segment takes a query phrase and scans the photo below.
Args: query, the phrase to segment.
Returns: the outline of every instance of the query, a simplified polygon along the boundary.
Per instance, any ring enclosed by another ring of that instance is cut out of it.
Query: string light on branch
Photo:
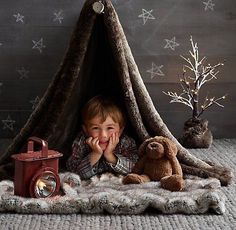
[[[218,63],[214,65],[208,64],[204,65],[205,60],[206,62],[206,57],[199,58],[199,49],[197,43],[194,43],[191,35],[190,40],[192,50],[189,49],[190,57],[185,57],[180,55],[182,59],[187,63],[183,65],[183,77],[179,79],[182,89],[182,93],[178,94],[175,92],[168,91],[163,93],[170,97],[170,103],[181,103],[191,108],[192,112],[192,118],[198,118],[205,110],[213,105],[216,105],[220,107],[225,107],[218,102],[226,98],[226,95],[218,98],[214,97],[210,98],[206,97],[202,105],[199,105],[199,96],[201,87],[208,82],[214,79],[217,79],[216,75],[219,73],[218,68],[224,65],[224,63]],[[185,75],[188,70],[189,73],[187,77]],[[199,109],[200,106],[200,111]]]

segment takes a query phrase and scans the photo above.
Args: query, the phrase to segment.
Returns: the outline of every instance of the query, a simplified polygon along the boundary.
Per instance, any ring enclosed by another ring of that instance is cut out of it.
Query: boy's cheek
[[[89,133],[88,131],[88,136],[93,137],[91,138],[95,138],[99,136],[95,133],[91,131]]]

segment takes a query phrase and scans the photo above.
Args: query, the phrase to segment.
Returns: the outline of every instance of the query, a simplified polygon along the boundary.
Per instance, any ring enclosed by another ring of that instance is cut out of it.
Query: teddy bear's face
[[[151,142],[146,146],[146,150],[147,156],[149,159],[158,159],[162,158],[165,154],[165,150],[164,147],[161,143],[155,142]]]

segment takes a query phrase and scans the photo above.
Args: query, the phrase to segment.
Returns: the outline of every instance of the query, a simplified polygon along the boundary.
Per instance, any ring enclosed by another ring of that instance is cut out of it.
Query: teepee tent
[[[71,145],[76,136],[80,127],[80,110],[84,103],[90,98],[98,94],[106,94],[119,100],[124,107],[127,114],[128,127],[135,136],[138,142],[140,143],[149,137],[159,135],[167,137],[176,143],[178,148],[178,158],[181,163],[184,173],[192,174],[204,177],[214,177],[219,178],[223,186],[229,184],[232,178],[232,174],[231,170],[224,167],[217,166],[212,163],[207,163],[190,154],[188,150],[182,147],[166,126],[155,108],[141,77],[115,10],[110,0],[103,0],[98,2],[104,6],[104,13],[96,13],[93,7],[96,0],[87,0],[84,5],[72,36],[70,42],[69,46],[62,63],[37,107],[33,112],[24,126],[19,133],[14,139],[4,154],[0,155],[0,162],[3,170],[5,165],[11,161],[11,155],[21,151],[30,136],[36,136],[48,141],[50,148],[53,148],[63,153],[64,157],[61,161],[63,165],[71,150]]]

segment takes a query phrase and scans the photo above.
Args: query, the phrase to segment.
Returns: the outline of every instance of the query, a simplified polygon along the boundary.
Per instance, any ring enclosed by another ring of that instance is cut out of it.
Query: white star
[[[20,67],[22,68],[16,71],[20,74],[20,79],[28,78],[28,73],[30,72],[23,67]]]
[[[3,125],[3,129],[10,129],[12,132],[14,129],[13,125],[16,121],[11,119],[10,115],[9,114],[6,120],[2,120]]]
[[[144,9],[142,9],[142,14],[141,14],[137,17],[143,18],[143,25],[145,25],[145,23],[146,23],[148,19],[155,19],[155,18],[151,13],[153,10],[148,11]]]
[[[35,96],[37,97],[29,102],[32,104],[32,110],[34,110],[37,106],[40,100],[39,96]]]
[[[204,10],[207,11],[209,9],[213,11],[215,9],[213,8],[215,5],[212,0],[208,0],[207,2],[203,2],[203,3],[205,6]]]
[[[38,49],[40,53],[42,53],[42,49],[46,47],[43,43],[43,39],[42,37],[39,41],[36,41],[32,40],[32,41],[34,44],[35,45],[31,48],[34,49]]]
[[[166,43],[167,44],[163,47],[165,48],[169,48],[173,50],[175,50],[175,47],[179,46],[179,43],[176,42],[176,38],[174,36],[171,40],[167,39],[165,39]]]
[[[24,16],[18,13],[13,15],[16,19],[16,22],[20,22],[24,23],[24,19],[23,21],[24,17]]]
[[[4,45],[2,44],[4,43],[0,43],[0,46]]]
[[[146,71],[149,73],[151,73],[151,79],[152,79],[157,75],[161,76],[165,76],[166,75],[162,72],[161,67],[162,69],[163,65],[158,66],[154,63],[152,61],[152,68]]]
[[[55,18],[54,17],[53,21],[57,21],[61,24],[63,19],[64,19],[63,15],[62,14],[63,11],[61,10],[57,12],[54,12]]]

